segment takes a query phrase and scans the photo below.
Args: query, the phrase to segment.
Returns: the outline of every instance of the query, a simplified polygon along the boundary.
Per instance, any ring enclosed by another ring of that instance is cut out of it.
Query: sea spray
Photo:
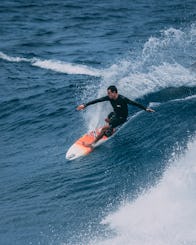
[[[186,153],[179,158],[177,155],[175,160],[173,160],[175,153],[174,154],[168,168],[164,173],[162,178],[156,186],[151,188],[141,195],[134,201],[124,203],[116,212],[110,214],[102,220],[102,224],[108,225],[111,230],[115,231],[115,237],[103,240],[97,239],[91,242],[90,244],[103,245],[107,245],[111,244],[116,245],[127,244],[142,245],[140,244],[148,245],[159,244],[157,245],[172,244],[176,245],[185,244],[196,244],[196,225],[195,221],[196,217],[196,205],[195,207],[196,197],[195,193],[196,185],[196,169],[195,165],[196,153],[196,140],[188,144]]]

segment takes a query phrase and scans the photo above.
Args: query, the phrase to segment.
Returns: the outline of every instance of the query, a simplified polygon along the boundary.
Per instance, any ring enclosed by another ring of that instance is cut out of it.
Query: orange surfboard
[[[101,144],[105,142],[108,138],[107,136],[103,136],[97,143],[93,145],[93,148],[84,146],[83,142],[84,143],[91,144],[95,139],[100,132],[101,130],[101,128],[99,128],[85,134],[74,143],[68,150],[66,154],[66,159],[69,160],[73,160],[82,156],[88,155],[88,154],[92,152],[94,148]]]

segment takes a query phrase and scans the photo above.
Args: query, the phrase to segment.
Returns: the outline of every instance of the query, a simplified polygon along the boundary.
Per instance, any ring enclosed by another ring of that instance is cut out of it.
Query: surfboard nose
[[[76,155],[72,153],[73,154],[66,154],[66,156],[65,156],[67,160],[74,160],[76,157]]]

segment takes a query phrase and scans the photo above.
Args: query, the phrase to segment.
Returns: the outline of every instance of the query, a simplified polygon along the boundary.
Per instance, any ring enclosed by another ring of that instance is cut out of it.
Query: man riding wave
[[[110,101],[114,111],[110,113],[106,119],[104,120],[108,123],[101,129],[101,131],[99,135],[98,134],[95,140],[90,144],[83,143],[87,147],[93,147],[93,144],[97,143],[104,135],[108,136],[108,137],[112,135],[116,127],[123,124],[127,120],[128,114],[128,104],[136,106],[148,112],[154,112],[154,110],[150,108],[146,108],[146,107],[136,102],[131,100],[124,96],[119,94],[117,88],[112,85],[107,88],[107,96],[102,97],[89,102],[85,104],[82,104],[77,107],[77,110],[82,110],[86,108],[88,106],[97,103],[105,101]]]

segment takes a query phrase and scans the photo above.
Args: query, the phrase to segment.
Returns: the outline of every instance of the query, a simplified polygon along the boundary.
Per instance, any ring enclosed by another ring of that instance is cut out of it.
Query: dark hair
[[[118,91],[116,87],[117,86],[112,85],[108,87],[107,90],[111,90],[111,92],[116,92],[117,94]]]

